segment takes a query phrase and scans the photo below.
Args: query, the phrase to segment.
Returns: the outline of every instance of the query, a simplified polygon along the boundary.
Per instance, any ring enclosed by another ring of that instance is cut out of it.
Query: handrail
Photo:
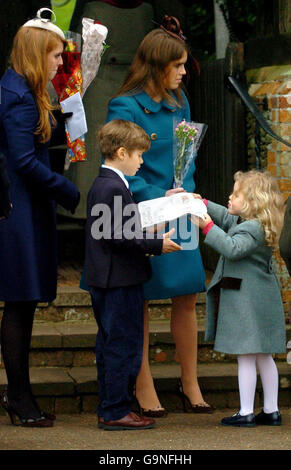
[[[228,79],[240,97],[247,106],[248,108],[262,128],[272,137],[282,143],[291,148],[291,143],[283,139],[274,132],[269,125],[258,107],[254,102],[245,87],[240,84],[238,80],[231,76],[228,76]]]

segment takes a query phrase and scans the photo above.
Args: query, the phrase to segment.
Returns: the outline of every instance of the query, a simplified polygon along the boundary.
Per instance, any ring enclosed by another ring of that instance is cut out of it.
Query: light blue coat
[[[208,206],[208,212],[215,224],[206,235],[205,243],[213,248],[221,255],[215,272],[207,290],[207,320],[205,336],[206,340],[215,340],[214,350],[231,354],[270,353],[284,353],[286,349],[286,338],[284,314],[279,285],[272,267],[272,248],[266,245],[264,233],[260,224],[257,220],[249,220],[238,223],[238,217],[229,214],[226,208],[209,201]],[[220,289],[220,299],[216,332],[215,328],[215,316],[214,293],[215,287],[223,277],[229,277],[242,279],[240,290]]]
[[[173,159],[173,137],[174,125],[184,119],[190,121],[190,111],[188,101],[184,94],[184,106],[180,107],[172,106],[165,101],[158,103],[152,100],[146,92],[142,91],[136,94],[114,98],[109,104],[107,120],[122,119],[134,122],[142,127],[151,139],[151,149],[143,155],[144,162],[136,176],[127,177],[136,202],[165,196],[166,191],[173,187],[174,172]],[[192,231],[191,236],[187,239],[176,238],[177,242],[184,245],[183,251],[176,252],[151,258],[151,262],[153,274],[152,279],[144,285],[144,294],[146,299],[160,299],[205,291],[205,274],[201,259],[199,248],[197,248],[198,241],[193,232],[193,225],[185,217],[185,228],[183,236]],[[195,168],[195,162],[193,161],[186,176],[183,186],[188,192],[193,192],[195,188],[194,178]],[[182,222],[180,222],[175,233],[181,232]],[[191,243],[190,239],[196,241]],[[195,246],[195,249],[188,249]]]

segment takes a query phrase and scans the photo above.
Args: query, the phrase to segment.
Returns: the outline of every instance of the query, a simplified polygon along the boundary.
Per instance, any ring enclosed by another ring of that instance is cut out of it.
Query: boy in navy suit
[[[134,429],[145,429],[153,427],[154,419],[139,416],[131,411],[131,405],[134,399],[134,385],[141,365],[143,344],[143,304],[142,283],[150,278],[151,270],[147,254],[158,255],[182,249],[170,239],[171,231],[159,238],[155,236],[148,237],[143,233],[136,205],[128,188],[128,182],[123,175],[134,176],[143,162],[142,154],[150,148],[150,139],[143,129],[134,123],[122,120],[114,120],[103,126],[98,134],[98,141],[101,153],[105,159],[104,163],[88,194],[87,207],[85,279],[90,291],[93,309],[98,328],[96,343],[96,360],[98,375],[99,404],[98,409],[98,426],[107,430]]]

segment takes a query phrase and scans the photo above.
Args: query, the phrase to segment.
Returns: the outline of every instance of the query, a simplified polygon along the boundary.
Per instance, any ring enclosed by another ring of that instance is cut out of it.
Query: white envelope
[[[207,212],[207,208],[201,199],[195,199],[191,193],[181,192],[168,197],[164,197],[138,202],[138,208],[141,218],[142,229],[155,225],[173,220],[187,214],[191,214],[195,216],[203,218]]]
[[[69,133],[71,142],[72,142],[87,132],[87,126],[85,113],[83,104],[81,96],[79,92],[78,92],[73,95],[60,102],[60,104],[64,113],[73,112],[73,116],[66,120],[67,129]]]

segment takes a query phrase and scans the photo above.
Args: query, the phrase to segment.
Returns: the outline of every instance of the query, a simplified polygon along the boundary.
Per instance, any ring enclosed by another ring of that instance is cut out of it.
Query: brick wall
[[[291,73],[285,77],[280,76],[271,80],[265,75],[264,79],[255,83],[249,82],[249,93],[261,109],[269,124],[277,135],[281,136],[285,140],[291,142]],[[266,135],[265,131],[261,131],[261,147],[262,167],[268,170],[277,179],[285,201],[291,194],[291,148]],[[287,321],[291,322],[291,280],[285,265],[277,250],[274,255],[274,266],[281,288],[282,297],[286,314]],[[248,136],[249,142],[248,147],[249,163],[249,167],[254,168],[255,162],[254,122],[252,117],[248,116]],[[254,80],[254,74],[251,72],[252,80]]]

